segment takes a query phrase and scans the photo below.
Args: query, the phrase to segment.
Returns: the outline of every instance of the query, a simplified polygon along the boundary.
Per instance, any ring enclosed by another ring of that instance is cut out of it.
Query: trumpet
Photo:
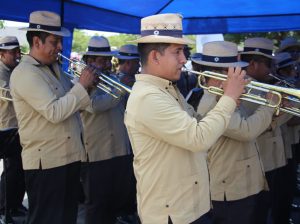
[[[8,101],[13,101],[12,98],[4,96],[0,96],[0,99]],[[0,87],[0,91],[9,92],[10,92],[10,89],[2,87]]]
[[[292,106],[285,106],[281,101],[286,100],[292,103],[293,106],[296,103],[300,103],[300,90],[284,87],[275,86],[275,85],[266,84],[254,81],[252,81],[246,85],[246,93],[243,93],[239,99],[242,100],[270,107],[275,109],[275,114],[277,115],[281,112],[289,113],[296,116],[300,116],[300,109],[296,107]],[[211,86],[207,86],[203,85],[202,81],[205,77],[219,80],[224,81],[227,79],[227,75],[222,74],[208,71],[200,72],[195,71],[187,69],[183,69],[186,71],[198,75],[198,82],[199,86],[211,93],[218,95],[223,95],[224,93],[223,89],[217,87]],[[273,101],[266,99],[265,95],[266,93],[270,93],[277,96],[277,100]],[[265,93],[265,94],[257,94],[258,91]],[[255,93],[252,93],[254,89]]]
[[[101,82],[97,84],[97,88],[98,88],[114,97],[114,98],[118,98],[119,96],[114,93],[114,89],[118,90],[120,92],[124,92],[131,93],[131,88],[123,84],[118,81],[113,79],[106,75],[101,72],[97,71],[96,73],[101,81],[103,82],[101,84]],[[68,61],[68,63],[72,63],[76,65],[77,65],[83,69],[87,66],[85,63],[77,60],[73,60],[59,53],[58,55],[59,57]],[[77,71],[70,66],[70,68],[69,68],[75,76],[80,77],[80,72]],[[72,74],[66,73],[65,74],[70,78],[74,78],[74,76]]]

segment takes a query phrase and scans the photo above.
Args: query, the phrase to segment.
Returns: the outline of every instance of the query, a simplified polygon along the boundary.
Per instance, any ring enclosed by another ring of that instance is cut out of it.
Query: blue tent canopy
[[[233,33],[248,32],[277,31],[300,30],[300,0],[252,0],[248,1],[242,0],[157,0],[84,0],[9,0],[2,4],[0,8],[0,19],[27,22],[30,12],[37,10],[47,10],[59,13],[63,19],[64,26],[72,30],[75,28],[125,33],[139,34],[140,28],[140,18],[147,16],[162,13],[180,13],[184,16],[183,28],[185,34]],[[70,50],[72,38],[68,38],[63,44]]]

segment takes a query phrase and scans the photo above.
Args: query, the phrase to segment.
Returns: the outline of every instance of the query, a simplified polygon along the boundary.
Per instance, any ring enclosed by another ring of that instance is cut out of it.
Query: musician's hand
[[[81,73],[80,77],[79,82],[85,89],[89,89],[90,87],[95,86],[95,84],[99,82],[99,78],[96,76],[95,72],[95,68],[88,66],[87,65]]]
[[[239,67],[235,67],[237,68],[230,67],[228,70],[228,73],[227,80],[223,82],[224,95],[228,96],[232,98],[236,101],[238,100],[240,96],[244,91],[244,89],[245,85],[249,83],[249,79],[245,79],[246,72]]]

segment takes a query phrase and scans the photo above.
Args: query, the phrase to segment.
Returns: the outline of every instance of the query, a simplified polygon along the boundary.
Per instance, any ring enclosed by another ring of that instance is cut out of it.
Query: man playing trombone
[[[135,211],[135,181],[133,173],[132,160],[132,155],[129,140],[123,120],[125,108],[124,96],[125,92],[118,87],[113,85],[108,85],[104,82],[111,91],[110,93],[97,88],[91,89],[91,105],[85,110],[81,112],[84,130],[84,142],[88,161],[82,165],[82,179],[84,191],[86,198],[84,206],[85,210],[85,224],[97,224],[99,223],[112,224],[116,223],[116,217],[125,214],[133,214]],[[105,37],[99,36],[95,36],[90,39],[88,46],[88,50],[84,56],[85,62],[89,65],[96,67],[99,76],[104,72],[111,79],[119,83],[118,79],[111,74],[111,59],[117,52],[111,51],[109,43]]]
[[[208,164],[210,176],[210,186],[213,209],[212,210],[212,218],[214,224],[254,224],[258,215],[256,209],[258,199],[262,191],[267,189],[267,186],[256,143],[256,138],[267,129],[271,122],[274,109],[262,106],[252,113],[247,113],[244,105],[245,101],[241,101],[239,106],[233,115],[225,132],[208,151]],[[204,44],[202,58],[193,60],[194,62],[200,64],[203,70],[222,74],[226,74],[229,67],[234,67],[236,66],[245,67],[249,64],[242,61],[238,61],[238,50],[236,44],[224,41],[217,41]],[[217,96],[206,90],[200,102],[197,112],[204,116],[215,106],[218,100]],[[206,78],[205,86],[218,88],[222,85],[221,81],[214,78]]]
[[[88,91],[97,81],[93,68],[87,68],[82,71],[79,81],[73,86],[69,79],[63,75],[62,71],[57,61],[58,55],[62,50],[62,37],[70,34],[68,30],[61,26],[60,16],[55,13],[47,11],[35,11],[30,14],[29,27],[22,29],[27,31],[26,35],[30,48],[29,55],[24,55],[21,61],[13,72],[10,80],[12,97],[19,125],[19,130],[22,147],[22,159],[25,176],[25,182],[29,205],[29,213],[27,223],[32,224],[75,224],[77,217],[78,198],[80,186],[80,162],[85,159],[85,152],[82,140],[82,133],[80,117],[78,111],[87,107],[90,103]]]
[[[3,146],[2,150],[6,148],[5,152],[1,151],[1,156],[4,154],[6,158],[5,165],[6,174],[2,173],[0,189],[0,209],[1,215],[4,215],[5,208],[7,210],[7,222],[12,223],[13,222],[10,216],[10,210],[15,210],[11,213],[17,212],[25,216],[26,209],[23,207],[22,203],[25,191],[24,172],[22,168],[21,153],[21,147],[18,134],[16,134],[13,140],[9,141],[9,145]],[[0,114],[0,132],[16,132],[17,126],[18,128],[17,120],[10,94],[9,83],[11,73],[19,62],[21,56],[19,43],[16,37],[12,36],[0,37]],[[6,208],[5,206],[5,196],[7,203]],[[5,190],[4,184],[6,184],[6,193]],[[3,182],[7,179],[6,183]]]

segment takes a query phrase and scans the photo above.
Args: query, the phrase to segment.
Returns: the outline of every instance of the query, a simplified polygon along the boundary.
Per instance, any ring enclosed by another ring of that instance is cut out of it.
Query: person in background
[[[62,50],[62,37],[71,35],[69,31],[61,26],[61,20],[58,14],[47,11],[35,11],[30,14],[29,27],[21,28],[27,31],[26,35],[30,48],[29,54],[23,56],[18,66],[13,70],[10,80],[11,93],[19,127],[19,131],[22,148],[22,160],[25,177],[25,183],[29,206],[27,224],[75,224],[77,219],[78,201],[80,182],[80,162],[86,160],[82,137],[81,119],[78,112],[90,105],[88,90],[98,82],[98,78],[94,75],[94,69],[87,67],[82,71],[78,82],[74,86],[63,73],[57,60],[59,54]]]
[[[135,181],[133,171],[132,162],[133,158],[128,137],[124,123],[124,113],[125,109],[124,102],[124,98],[125,92],[121,92],[108,86],[113,89],[112,93],[114,96],[98,88],[91,89],[91,105],[81,112],[84,131],[83,139],[88,160],[87,162],[82,164],[82,181],[85,197],[84,210],[85,208],[85,224],[96,224],[100,223],[111,224],[115,224],[118,217],[135,214],[136,209],[135,192]],[[109,62],[113,56],[116,56],[116,52],[111,51],[109,43],[106,38],[98,36],[94,36],[89,40],[88,50],[85,54],[86,64],[97,68],[97,72],[105,72],[109,77],[113,78],[115,76],[109,75]]]
[[[119,67],[118,68],[118,72],[117,74],[121,82],[126,85],[130,87],[132,87],[135,81],[135,74],[137,74],[140,67],[139,62],[139,55],[137,51],[137,45],[128,44],[127,45],[123,45],[115,56],[118,60]]]
[[[8,214],[6,222],[13,223],[11,216],[26,216],[27,209],[22,204],[23,199],[25,192],[25,185],[24,172],[22,167],[21,152],[22,148],[20,144],[19,136],[17,133],[12,141],[6,147],[7,151],[0,153],[5,155],[6,173],[2,172],[0,190],[0,209],[1,217],[5,215],[5,210],[7,209]],[[11,99],[9,82],[12,71],[18,64],[21,57],[20,46],[17,38],[13,36],[0,37],[0,108],[0,131],[11,132],[18,128],[17,120],[12,101],[7,99]],[[5,196],[7,201],[7,207],[5,207]],[[5,174],[7,179],[5,184]],[[6,188],[8,192],[4,192]],[[5,216],[1,219],[4,220]]]
[[[274,109],[263,106],[258,107],[258,109],[249,114],[246,109],[247,102],[241,101],[238,107],[233,115],[225,132],[208,151],[208,166],[210,177],[210,187],[212,202],[212,216],[213,224],[252,224],[257,223],[257,218],[258,214],[256,209],[258,204],[258,200],[267,188],[267,185],[256,142],[256,138],[268,128],[272,120]],[[238,60],[238,49],[236,44],[225,41],[216,41],[203,44],[203,57],[194,61],[202,66],[202,70],[226,75],[228,68],[237,66],[245,68],[249,64]],[[205,90],[199,105],[197,112],[204,116],[218,103],[218,96]],[[222,81],[214,78],[206,78],[204,86],[218,88],[222,85]]]
[[[258,208],[260,213],[260,220],[256,223],[266,223],[267,221],[268,213],[271,212],[272,223],[281,223],[281,217],[283,214],[278,208],[278,204],[283,191],[280,190],[280,186],[284,180],[282,175],[284,167],[287,163],[285,155],[284,143],[280,127],[290,119],[292,115],[284,114],[280,114],[280,116],[274,116],[271,124],[269,128],[257,138],[257,143],[262,161],[269,188],[269,191],[265,191],[261,198]],[[255,80],[262,83],[270,84],[273,80],[273,76],[269,75],[272,71],[273,55],[273,41],[266,38],[257,37],[253,38],[245,39],[244,49],[241,53],[241,59],[249,63],[249,65],[246,70],[248,75]],[[248,107],[249,111],[254,108]]]
[[[184,46],[192,42],[182,36],[182,17],[178,14],[159,14],[146,17],[141,20],[141,37],[135,41],[138,45],[142,69],[140,74],[136,76],[136,80],[128,100],[125,115],[125,121],[134,154],[134,170],[137,181],[137,191],[138,213],[143,224],[157,223],[162,224],[172,223],[177,224],[187,223],[200,224],[209,222],[210,201],[209,180],[206,159],[206,152],[217,140],[223,133],[236,106],[236,101],[243,91],[244,86],[247,82],[244,78],[245,73],[239,68],[230,68],[228,73],[229,79],[224,84],[224,93],[215,108],[211,110],[206,117],[201,120],[190,105],[186,103],[175,83],[179,80],[182,68],[186,62],[186,58],[184,54]]]

